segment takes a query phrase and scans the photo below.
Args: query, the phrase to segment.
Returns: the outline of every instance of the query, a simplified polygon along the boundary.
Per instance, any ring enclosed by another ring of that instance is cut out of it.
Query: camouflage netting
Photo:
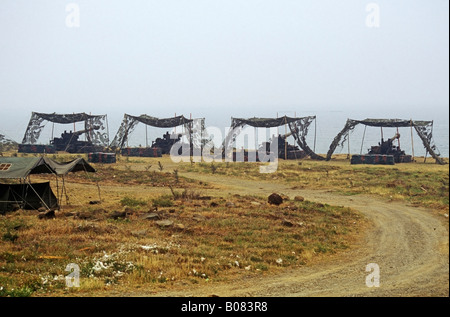
[[[231,153],[230,149],[236,138],[247,125],[252,127],[261,128],[267,128],[278,127],[284,125],[288,125],[291,132],[295,140],[301,149],[305,151],[305,153],[313,159],[322,160],[326,159],[317,154],[307,145],[306,138],[309,127],[316,118],[315,116],[301,117],[290,117],[284,116],[277,118],[252,118],[248,119],[236,118],[232,118],[230,130],[223,143],[223,149],[224,153]],[[228,152],[224,150],[228,148]]]
[[[183,115],[169,118],[158,118],[149,116],[144,114],[139,117],[125,114],[121,125],[115,137],[110,146],[113,148],[124,148],[129,137],[139,122],[153,127],[164,128],[173,128],[179,126],[184,126],[185,135],[192,145],[200,147],[202,143],[203,135],[205,128],[205,118],[187,119]]]
[[[329,148],[326,159],[330,160],[333,153],[338,146],[342,147],[347,140],[349,135],[358,124],[375,127],[414,127],[428,153],[440,164],[446,164],[440,157],[440,154],[432,138],[433,121],[408,120],[394,119],[372,119],[358,120],[348,119],[344,127],[334,139]]]
[[[107,119],[106,115],[89,115],[85,113],[63,114],[58,114],[54,113],[50,114],[33,112],[23,139],[21,144],[36,144],[39,138],[40,134],[46,123],[45,121],[61,124],[67,124],[79,122],[84,122],[85,130],[89,130],[87,136],[93,145],[102,146],[107,146],[109,142],[109,139],[106,126],[107,125],[106,121]]]
[[[7,138],[5,135],[1,134],[0,135],[0,152],[2,151],[6,151],[16,147],[18,143],[12,140]]]

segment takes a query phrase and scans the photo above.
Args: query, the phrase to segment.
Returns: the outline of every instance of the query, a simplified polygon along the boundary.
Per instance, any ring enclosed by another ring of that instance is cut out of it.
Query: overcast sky
[[[124,113],[166,117],[181,114],[207,118],[207,124],[212,125],[230,121],[230,117],[275,117],[278,111],[293,111],[300,117],[303,111],[356,111],[368,106],[379,109],[381,118],[394,109],[410,118],[410,109],[425,109],[428,114],[448,113],[449,93],[449,2],[445,0],[392,0],[386,1],[336,0],[153,0],[80,0],[76,1],[48,0],[0,0],[0,130],[20,141],[32,111],[65,113],[84,112],[95,114],[107,114],[113,130],[117,129]],[[369,3],[374,3],[379,10],[379,27],[369,27],[376,10],[366,10]],[[79,28],[75,19],[79,8]],[[75,9],[66,6],[71,3],[76,4]]]

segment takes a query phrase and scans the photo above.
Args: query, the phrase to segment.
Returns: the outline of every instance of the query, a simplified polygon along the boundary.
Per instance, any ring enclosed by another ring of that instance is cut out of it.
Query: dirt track
[[[245,187],[246,194],[266,194],[273,191],[282,192],[290,196],[301,195],[309,200],[336,205],[348,206],[360,211],[373,222],[373,227],[368,232],[360,247],[344,253],[324,263],[300,268],[276,276],[252,278],[229,284],[212,284],[208,287],[192,288],[180,291],[151,294],[158,296],[207,296],[214,295],[230,297],[239,296],[261,297],[268,296],[286,297],[293,296],[408,296],[449,296],[449,245],[448,226],[429,211],[422,208],[412,207],[399,202],[386,202],[379,198],[360,195],[352,196],[345,196],[324,191],[302,190],[295,190],[268,182],[257,182],[223,178],[219,180],[209,176],[188,175],[199,178],[222,187],[230,193],[242,192]],[[366,287],[366,276],[371,273],[365,271],[368,263],[377,263],[380,269],[380,287]],[[132,296],[146,296],[145,291]]]
[[[403,202],[388,202],[382,198],[362,195],[346,196],[322,190],[295,190],[286,185],[224,177],[216,178],[212,175],[203,175],[186,173],[183,175],[213,184],[217,190],[208,190],[208,194],[223,196],[228,194],[244,194],[266,195],[272,192],[280,192],[289,196],[301,195],[308,200],[334,205],[351,207],[361,212],[372,221],[373,227],[369,229],[365,238],[358,247],[319,263],[290,270],[280,275],[248,278],[229,284],[215,283],[198,287],[190,285],[175,291],[156,292],[152,289],[133,291],[109,295],[116,296],[157,296],[161,297],[208,296],[215,295],[223,297],[247,296],[254,297],[294,297],[331,296],[335,297],[354,296],[449,296],[449,245],[448,224],[427,209],[410,206]],[[366,287],[366,266],[370,263],[376,263],[380,269],[380,287]],[[108,191],[124,191],[123,187],[108,186]]]

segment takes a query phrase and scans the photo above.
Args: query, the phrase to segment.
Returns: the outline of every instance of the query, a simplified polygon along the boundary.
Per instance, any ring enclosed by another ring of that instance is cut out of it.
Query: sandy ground
[[[224,297],[246,296],[251,297],[299,297],[328,296],[338,297],[359,296],[449,296],[449,246],[448,223],[429,210],[408,205],[404,202],[387,201],[383,198],[361,195],[346,196],[328,191],[316,190],[293,189],[289,186],[268,182],[245,180],[222,176],[218,178],[213,175],[201,175],[189,173],[183,173],[186,177],[194,178],[213,184],[217,189],[208,190],[208,194],[222,196],[229,194],[267,195],[274,191],[293,197],[299,194],[309,200],[334,205],[350,207],[359,211],[372,221],[373,225],[358,246],[316,264],[290,270],[278,275],[252,277],[230,283],[213,283],[199,287],[191,285],[174,290],[155,293],[154,289],[142,289],[109,295],[116,296],[158,296],[162,297],[205,296],[214,295]],[[380,287],[367,287],[365,278],[373,271],[366,271],[366,266],[370,263],[375,263],[379,266]],[[109,186],[101,190],[111,192],[124,192],[126,187]]]

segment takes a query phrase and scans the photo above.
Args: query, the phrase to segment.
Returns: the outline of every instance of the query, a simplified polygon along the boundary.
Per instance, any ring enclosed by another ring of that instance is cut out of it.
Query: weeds
[[[153,207],[172,207],[173,205],[173,201],[171,196],[166,195],[162,195],[162,196],[152,199]]]
[[[147,205],[147,201],[142,200],[126,196],[120,200],[120,204],[123,206],[134,207],[143,206]]]

